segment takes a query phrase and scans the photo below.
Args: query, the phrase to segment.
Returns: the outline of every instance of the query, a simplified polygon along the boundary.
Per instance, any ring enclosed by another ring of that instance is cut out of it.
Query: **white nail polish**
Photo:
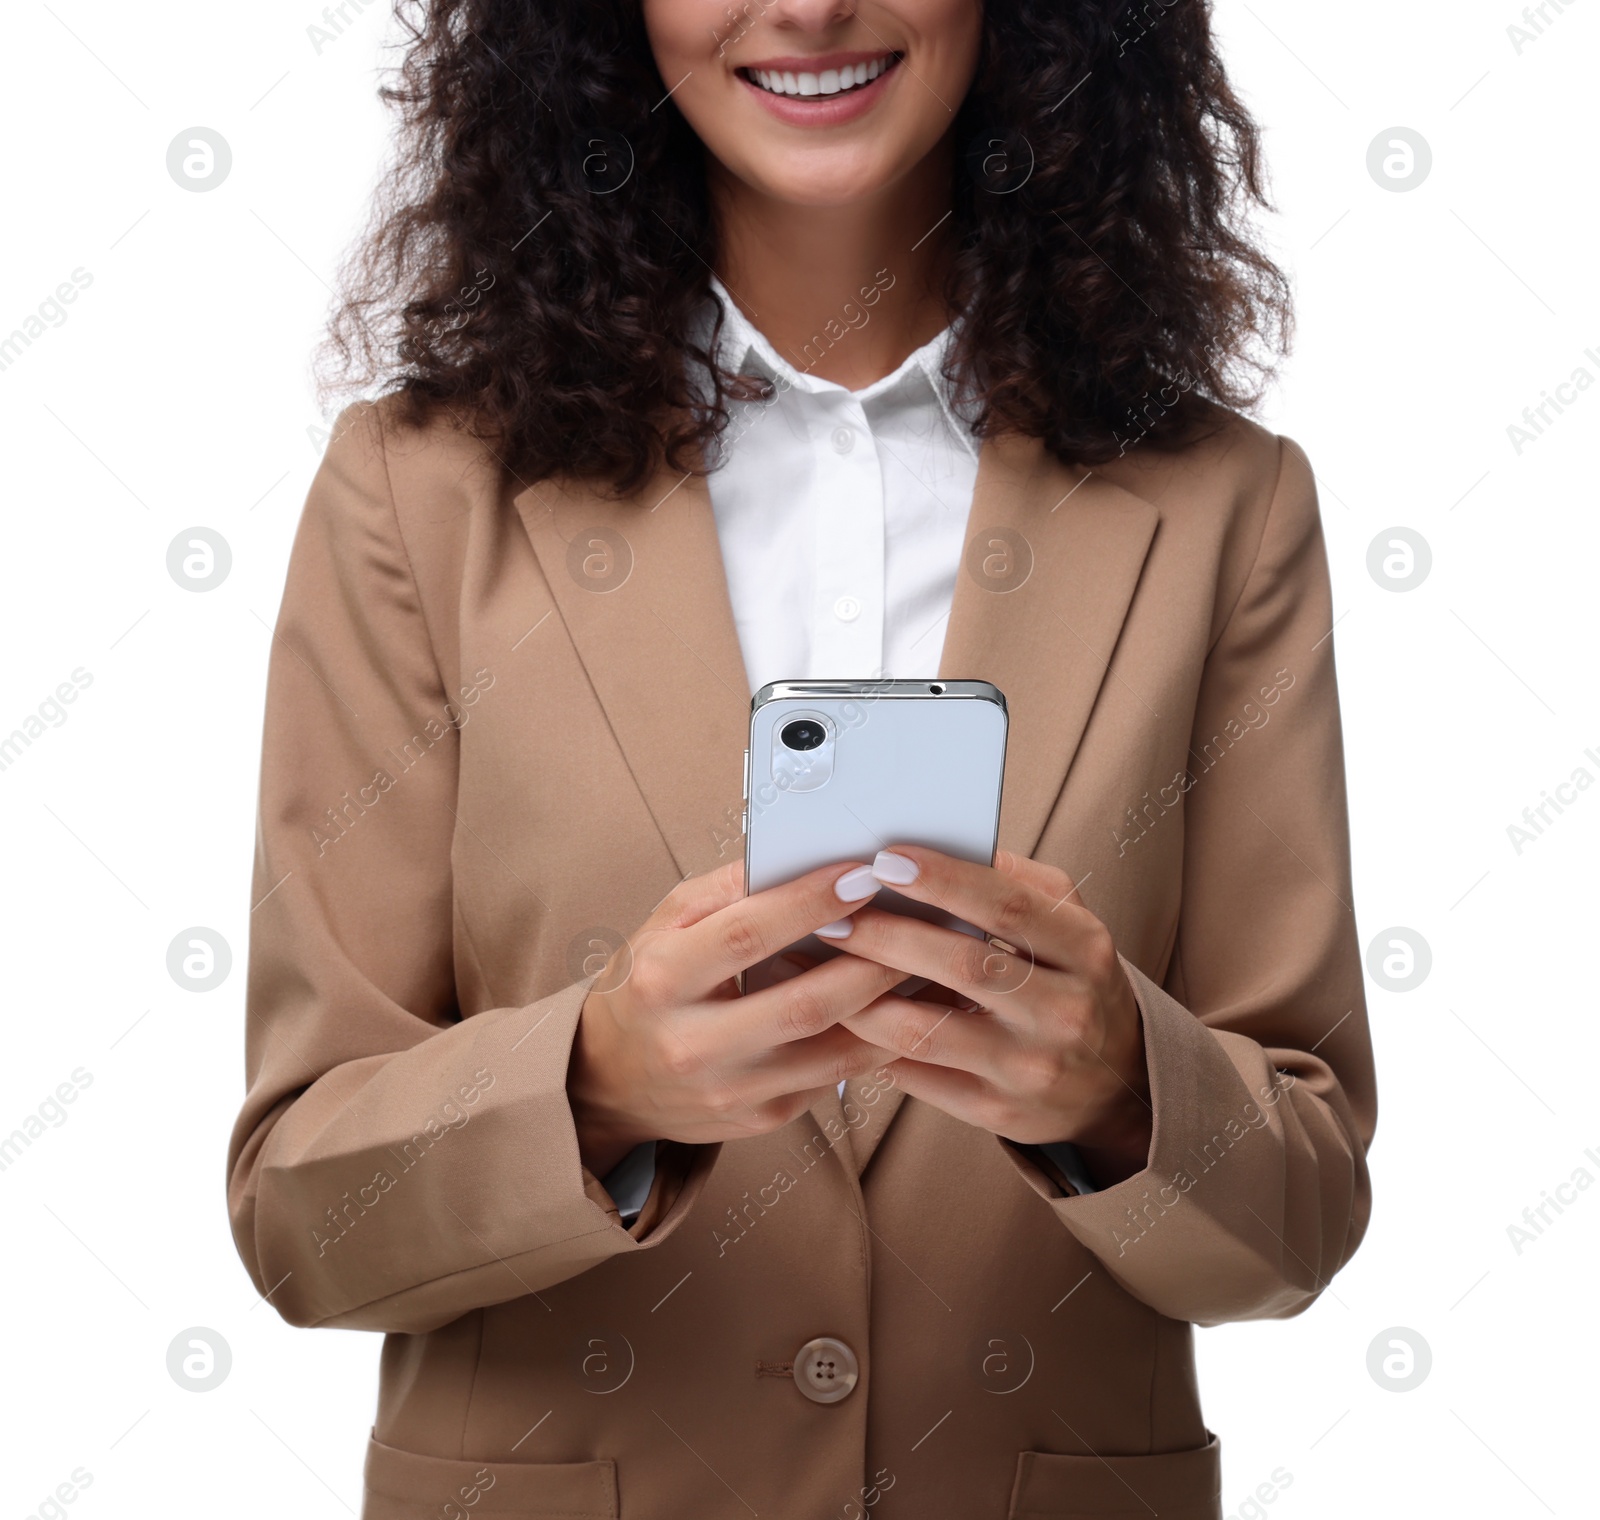
[[[906,885],[916,881],[920,869],[916,862],[907,857],[888,851],[880,851],[875,858],[870,870],[879,882],[891,885]]]
[[[870,897],[878,891],[882,883],[875,875],[873,867],[861,866],[846,873],[835,884],[836,895],[843,902],[858,902]]]
[[[833,940],[839,940],[849,937],[853,929],[853,923],[848,917],[828,924],[817,929],[813,932],[820,937]]]

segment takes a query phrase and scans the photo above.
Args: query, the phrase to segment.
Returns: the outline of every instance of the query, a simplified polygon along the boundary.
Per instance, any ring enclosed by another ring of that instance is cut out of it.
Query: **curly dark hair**
[[[525,482],[566,471],[630,493],[662,465],[699,471],[728,419],[727,401],[755,392],[713,363],[720,314],[704,349],[694,339],[717,249],[701,143],[665,94],[636,0],[396,0],[405,38],[402,66],[380,95],[401,116],[398,154],[377,196],[373,225],[348,262],[323,359],[323,393],[378,386],[409,424],[448,413]],[[978,436],[1014,431],[1041,439],[1061,460],[1093,466],[1123,454],[1133,438],[1157,448],[1189,440],[1216,423],[1217,408],[1254,408],[1292,334],[1289,282],[1251,236],[1252,208],[1269,208],[1258,127],[1231,88],[1212,37],[1210,0],[984,0],[984,36],[973,86],[957,115],[945,301],[964,317],[948,358],[949,377],[975,399]]]

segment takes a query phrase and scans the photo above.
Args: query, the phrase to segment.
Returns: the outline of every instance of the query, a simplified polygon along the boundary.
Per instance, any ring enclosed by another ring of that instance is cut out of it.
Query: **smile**
[[[866,87],[899,63],[901,54],[889,53],[872,59],[814,71],[742,67],[736,71],[748,82],[767,93],[788,97],[835,98]]]

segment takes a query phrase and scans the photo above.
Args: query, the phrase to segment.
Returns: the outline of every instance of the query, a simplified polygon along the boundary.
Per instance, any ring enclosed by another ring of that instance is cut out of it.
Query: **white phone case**
[[[991,865],[996,843],[1007,733],[1005,696],[989,682],[968,680],[884,680],[880,681],[790,681],[764,686],[753,698],[749,746],[746,761],[746,881],[748,893],[779,885],[823,865],[853,861],[870,862],[879,850],[901,843],[927,846],[963,859]],[[873,903],[974,934],[981,932],[952,914],[883,888]],[[791,947],[820,960],[840,952],[812,934]],[[771,960],[745,974],[743,986],[750,992],[775,980]]]

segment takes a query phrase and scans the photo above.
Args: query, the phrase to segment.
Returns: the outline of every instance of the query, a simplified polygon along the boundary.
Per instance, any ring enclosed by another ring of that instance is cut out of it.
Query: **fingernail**
[[[866,899],[878,891],[881,883],[874,873],[874,867],[862,866],[852,869],[836,881],[835,890],[837,897],[844,902],[856,902]]]
[[[876,855],[870,871],[880,882],[891,885],[906,885],[916,881],[920,870],[916,862],[909,858],[889,851],[881,851]]]
[[[853,925],[851,919],[845,918],[830,923],[815,930],[814,934],[826,939],[840,940],[848,937],[852,933]]]

